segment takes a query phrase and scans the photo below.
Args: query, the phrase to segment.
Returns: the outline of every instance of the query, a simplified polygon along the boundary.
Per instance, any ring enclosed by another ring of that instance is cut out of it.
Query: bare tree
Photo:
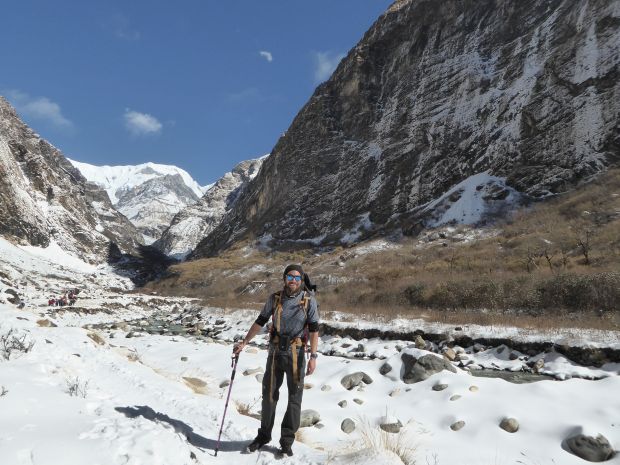
[[[590,264],[589,256],[591,249],[590,239],[591,237],[591,230],[586,230],[583,236],[579,237],[577,245],[578,245],[585,259],[585,264],[588,265]]]
[[[549,255],[549,251],[546,247],[543,252],[543,255],[545,258],[551,271],[553,272],[553,267],[552,260],[554,256],[554,254]]]
[[[561,251],[562,259],[562,265],[565,269],[568,265],[568,259],[570,250],[570,246],[566,243],[562,243],[560,251]]]
[[[534,252],[532,251],[530,247],[528,247],[527,252],[526,258],[525,262],[528,273],[530,273],[536,268],[537,270],[538,266],[537,261],[534,259],[538,258],[538,255]]]
[[[449,258],[446,259],[449,265],[451,275],[454,270],[454,268],[457,258],[458,258],[455,250],[452,250],[452,252]]]

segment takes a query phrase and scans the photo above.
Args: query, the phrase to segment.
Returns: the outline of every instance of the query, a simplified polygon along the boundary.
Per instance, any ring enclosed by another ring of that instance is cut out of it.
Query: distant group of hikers
[[[72,289],[65,292],[62,296],[58,297],[51,296],[48,301],[48,306],[72,306],[76,303],[77,299],[77,295],[81,292],[79,289]]]

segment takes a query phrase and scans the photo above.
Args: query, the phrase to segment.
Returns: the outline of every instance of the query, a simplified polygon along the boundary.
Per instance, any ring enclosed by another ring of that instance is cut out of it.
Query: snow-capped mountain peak
[[[199,200],[211,186],[201,186],[184,170],[175,166],[152,163],[146,163],[138,165],[114,166],[96,166],[85,163],[70,160],[86,179],[102,187],[107,193],[116,209],[125,215],[138,229],[142,233],[145,243],[149,244],[158,239],[169,224],[176,213]]]
[[[111,201],[114,205],[120,200],[121,192],[139,185],[154,178],[159,178],[168,175],[173,175],[178,174],[186,185],[193,191],[198,199],[207,191],[210,185],[202,187],[193,179],[189,173],[182,169],[172,165],[157,164],[150,162],[138,165],[98,166],[80,162],[70,159],[69,161],[90,181],[102,186],[107,191]]]

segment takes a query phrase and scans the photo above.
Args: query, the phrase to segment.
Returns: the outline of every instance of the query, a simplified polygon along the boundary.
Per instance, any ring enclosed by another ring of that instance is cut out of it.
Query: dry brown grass
[[[416,446],[411,444],[411,440],[406,433],[406,428],[404,428],[398,433],[389,433],[376,426],[373,426],[368,419],[361,419],[358,424],[361,439],[364,448],[377,452],[384,451],[389,451],[398,456],[404,465],[415,465],[415,458]]]
[[[208,304],[226,307],[260,307],[269,293],[280,288],[281,270],[288,262],[301,262],[318,284],[322,312],[345,311],[385,319],[400,315],[459,324],[501,324],[505,322],[527,326],[550,326],[617,327],[620,297],[620,169],[614,169],[574,192],[532,205],[494,227],[498,234],[466,243],[453,239],[453,233],[442,239],[421,243],[419,238],[404,238],[397,248],[359,255],[355,248],[336,248],[330,253],[316,254],[311,250],[248,254],[243,243],[219,256],[175,265],[166,278],[146,287],[159,293],[200,297]],[[253,281],[266,281],[266,287],[259,293],[240,295],[243,288]]]
[[[260,420],[261,418],[260,414],[252,412],[253,409],[258,402],[258,398],[251,401],[253,402],[248,402],[234,401],[237,412],[245,416]]]

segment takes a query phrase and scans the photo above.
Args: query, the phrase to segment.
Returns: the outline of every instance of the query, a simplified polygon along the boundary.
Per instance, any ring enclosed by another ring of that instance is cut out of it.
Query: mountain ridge
[[[6,99],[0,96],[0,207],[2,211],[0,218],[0,234],[20,243],[43,247],[56,243],[68,252],[91,262],[104,262],[119,251],[123,253],[134,253],[141,245],[139,234],[130,222],[113,208],[106,193],[95,185],[88,182],[60,151],[43,139],[22,121],[15,110]]]
[[[234,206],[239,197],[248,184],[258,173],[263,162],[269,155],[265,155],[259,158],[247,160],[239,163],[229,172],[224,175],[213,184],[200,200],[178,212],[171,221],[169,226],[153,245],[165,254],[178,258],[184,258],[195,248],[198,243],[214,229]]]

